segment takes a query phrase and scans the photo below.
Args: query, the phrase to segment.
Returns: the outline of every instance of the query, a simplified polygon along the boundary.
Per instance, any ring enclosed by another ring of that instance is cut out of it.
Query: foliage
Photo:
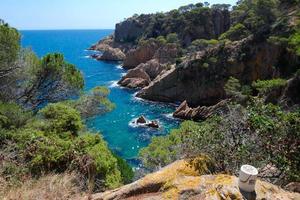
[[[224,87],[224,88],[226,92],[227,96],[236,96],[240,94],[241,88],[242,87],[238,79],[234,78],[235,77],[230,77],[226,83]]]
[[[212,47],[217,45],[218,43],[219,45],[219,41],[214,39],[209,40],[203,39],[196,39],[198,40],[194,40],[188,48],[189,53],[190,52],[194,52],[204,50],[206,48]]]
[[[0,102],[0,128],[9,129],[19,128],[25,125],[28,120],[31,116],[33,114],[29,113],[31,112],[25,111],[18,105],[14,103],[6,103]]]
[[[88,181],[90,189],[101,190],[105,188],[113,188],[118,186],[123,183],[131,181],[131,176],[132,172],[130,167],[120,158],[115,156],[109,149],[106,143],[98,133],[90,133],[85,130],[79,112],[63,103],[50,104],[41,110],[39,114],[30,118],[16,129],[1,130],[2,151],[7,151],[12,148],[18,156],[13,158],[9,163],[19,163],[11,170],[3,171],[4,175],[10,175],[17,176],[17,172],[19,168],[26,169],[33,175],[38,177],[44,174],[53,172],[58,173],[69,171],[77,171],[84,175]],[[10,112],[6,112],[9,114],[3,113],[7,117],[11,116]],[[4,104],[0,107],[10,107]]]
[[[178,35],[175,33],[171,33],[167,35],[166,39],[167,43],[179,43]]]
[[[274,23],[276,19],[278,2],[275,0],[242,0],[237,3],[237,6],[234,6],[231,14],[233,19],[233,23],[236,24],[242,23],[247,29],[257,37],[261,37],[271,30],[271,26],[273,22]],[[241,29],[242,26],[239,25]]]
[[[299,180],[299,153],[299,140],[300,116],[300,112],[284,112],[277,106],[271,104],[265,105],[257,101],[252,101],[247,108],[237,104],[228,105],[228,111],[220,115],[211,117],[205,121],[201,122],[195,122],[187,121],[183,122],[179,129],[173,130],[170,135],[158,138],[154,138],[149,146],[145,148],[140,152],[140,156],[146,167],[164,166],[179,158],[186,157],[193,157],[203,153],[215,160],[218,171],[226,171],[237,174],[239,167],[243,164],[248,163],[262,169],[271,164],[279,169],[280,174],[262,173],[263,178],[274,181],[279,184],[284,184],[290,181],[295,181]]]
[[[264,94],[269,92],[275,89],[284,87],[287,83],[287,81],[283,79],[277,78],[279,79],[263,80],[259,80],[252,83],[252,85],[255,89]]]
[[[92,117],[96,115],[100,115],[111,111],[115,108],[115,104],[112,103],[108,98],[110,91],[107,87],[99,86],[92,89],[92,90],[85,94],[81,95],[79,99],[77,100],[73,100],[66,102],[66,103],[80,112],[81,117],[86,118]]]
[[[290,36],[289,40],[289,44],[299,57],[300,55],[300,28],[297,32]]]
[[[1,85],[0,96],[1,100],[6,102],[10,101],[14,101],[30,109],[37,109],[48,103],[53,103],[73,97],[78,94],[83,89],[84,81],[81,72],[73,65],[65,61],[63,55],[57,53],[53,54],[49,54],[39,60],[36,55],[29,50],[20,49],[20,36],[17,30],[8,26],[7,24],[0,24],[0,77]]]
[[[59,103],[55,104],[50,104],[41,110],[39,111],[42,115],[47,121],[47,129],[56,133],[64,133],[69,131],[72,135],[78,135],[78,131],[82,129],[83,127],[83,123],[82,123],[80,115],[78,111],[70,107],[69,107],[62,103]]]
[[[67,99],[79,93],[84,85],[84,81],[81,73],[74,65],[67,63],[64,59],[63,55],[59,54],[49,54],[42,58],[41,63],[35,69],[31,70],[31,75],[30,79],[26,81],[26,88],[23,95],[21,96],[20,100],[24,105],[36,108],[50,102],[56,102]]]
[[[20,48],[20,35],[16,29],[12,28],[7,24],[3,23],[0,23],[0,77],[2,77],[8,75],[14,68],[15,70],[15,66],[13,66],[14,62],[17,58]],[[11,67],[6,67],[9,66]]]
[[[250,33],[244,25],[240,23],[238,23],[233,26],[226,32],[222,34],[219,38],[221,40],[223,40],[228,39],[232,41],[239,40],[245,38],[250,35]]]
[[[134,174],[134,173],[131,166],[129,166],[127,162],[119,156],[115,154],[114,153],[114,157],[117,159],[118,167],[118,168],[121,174],[122,182],[124,184],[128,184],[133,180]]]

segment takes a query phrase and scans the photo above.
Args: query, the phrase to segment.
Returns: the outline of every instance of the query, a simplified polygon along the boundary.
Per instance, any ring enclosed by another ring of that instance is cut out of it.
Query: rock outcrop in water
[[[157,172],[150,174],[135,182],[121,187],[117,189],[93,195],[90,199],[95,200],[130,200],[132,199],[139,200],[183,199],[197,199],[206,200],[229,199],[273,200],[277,199],[284,200],[296,200],[300,198],[300,194],[296,193],[288,192],[278,187],[266,182],[258,180],[256,183],[255,192],[257,193],[245,193],[240,190],[238,186],[238,177],[223,174],[215,175],[201,175],[212,168],[211,163],[203,158],[199,158],[193,161],[181,160],[169,165]]]

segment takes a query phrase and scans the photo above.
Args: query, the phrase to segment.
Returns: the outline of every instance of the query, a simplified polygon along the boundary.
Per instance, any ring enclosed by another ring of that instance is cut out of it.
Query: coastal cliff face
[[[188,104],[193,106],[200,105],[213,105],[226,97],[226,93],[224,89],[224,85],[230,76],[236,77],[244,83],[250,83],[255,80],[271,78],[278,70],[273,67],[278,64],[280,57],[283,53],[281,48],[275,45],[270,44],[266,42],[257,42],[251,37],[241,41],[233,42],[225,45],[220,45],[214,48],[206,50],[207,51],[197,53],[188,58],[174,70],[166,76],[164,76],[152,82],[150,85],[139,92],[138,96],[146,99],[162,101],[166,102],[187,101]]]
[[[230,14],[228,10],[212,9],[202,7],[197,9],[197,12],[175,10],[165,13],[160,14],[140,15],[135,16],[131,17],[120,23],[116,24],[116,28],[114,36],[114,40],[121,43],[132,42],[136,42],[141,38],[155,38],[159,36],[166,36],[171,33],[177,33],[184,46],[189,45],[192,41],[196,39],[203,38],[207,39],[216,38],[221,34],[228,30],[230,26]],[[186,23],[187,20],[190,23]]]
[[[193,161],[189,160],[179,160],[169,165],[157,172],[150,174],[135,182],[117,189],[93,195],[90,199],[95,200],[132,200],[130,199],[140,200],[183,199],[190,199],[213,200],[226,199],[231,200],[235,199],[270,200],[278,199],[283,200],[296,200],[300,198],[300,194],[296,193],[288,192],[278,187],[266,182],[258,180],[256,183],[255,192],[254,194],[248,194],[241,191],[238,186],[238,177],[223,174],[213,175],[202,175],[211,168],[211,163],[203,158],[198,158]]]

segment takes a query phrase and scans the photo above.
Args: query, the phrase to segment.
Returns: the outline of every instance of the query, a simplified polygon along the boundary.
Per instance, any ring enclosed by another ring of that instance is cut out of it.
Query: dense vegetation
[[[165,13],[135,15],[127,20],[137,22],[139,27],[136,34],[132,36],[124,37],[119,37],[119,34],[117,34],[115,39],[119,42],[125,42],[136,43],[142,39],[146,40],[152,38],[156,38],[160,36],[166,37],[171,34],[176,34],[180,40],[180,43],[184,46],[189,45],[192,41],[200,38],[205,39],[217,38],[220,35],[219,30],[215,30],[215,23],[210,23],[213,17],[217,15],[224,16],[228,16],[227,18],[229,19],[229,12],[230,4],[217,4],[210,7],[208,3],[198,3],[196,4],[190,4],[186,6],[183,6],[178,9],[175,9]],[[229,21],[224,21],[224,26],[220,29],[225,29],[229,28]],[[205,27],[204,29],[200,27]]]
[[[111,152],[100,133],[92,133],[87,130],[84,124],[86,118],[112,110],[115,106],[108,99],[109,90],[104,87],[97,87],[87,93],[83,93],[84,82],[81,72],[73,65],[66,62],[62,54],[49,54],[40,59],[30,50],[20,47],[20,35],[17,30],[1,21],[0,28],[0,80],[1,84],[0,97],[0,157],[1,163],[0,178],[5,180],[7,185],[17,186],[31,178],[38,178],[46,174],[72,172],[80,174],[83,189],[94,190],[103,190],[109,188],[114,188],[122,184],[130,182],[133,176],[132,170],[125,161]]]

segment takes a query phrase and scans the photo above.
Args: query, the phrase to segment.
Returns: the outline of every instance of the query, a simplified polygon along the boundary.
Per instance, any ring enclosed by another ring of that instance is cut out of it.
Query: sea
[[[138,154],[141,148],[145,147],[151,142],[151,138],[168,134],[170,130],[178,127],[180,122],[172,117],[172,113],[175,109],[175,105],[162,103],[146,101],[135,97],[137,91],[120,87],[116,83],[126,72],[118,62],[108,62],[98,61],[90,58],[90,55],[96,52],[86,50],[93,44],[105,37],[113,33],[113,30],[53,30],[31,31],[28,30],[24,31],[20,31],[22,36],[21,40],[23,48],[31,48],[40,58],[47,54],[56,52],[64,54],[66,60],[71,63],[76,65],[83,75],[85,80],[85,92],[97,86],[107,86],[111,91],[109,98],[117,107],[111,112],[90,118],[86,120],[87,128],[96,133],[101,133],[108,144],[111,150],[129,162],[133,166],[139,166],[140,162],[138,158]],[[147,128],[137,126],[132,122],[142,115],[151,120],[158,120],[161,127],[160,129]]]

